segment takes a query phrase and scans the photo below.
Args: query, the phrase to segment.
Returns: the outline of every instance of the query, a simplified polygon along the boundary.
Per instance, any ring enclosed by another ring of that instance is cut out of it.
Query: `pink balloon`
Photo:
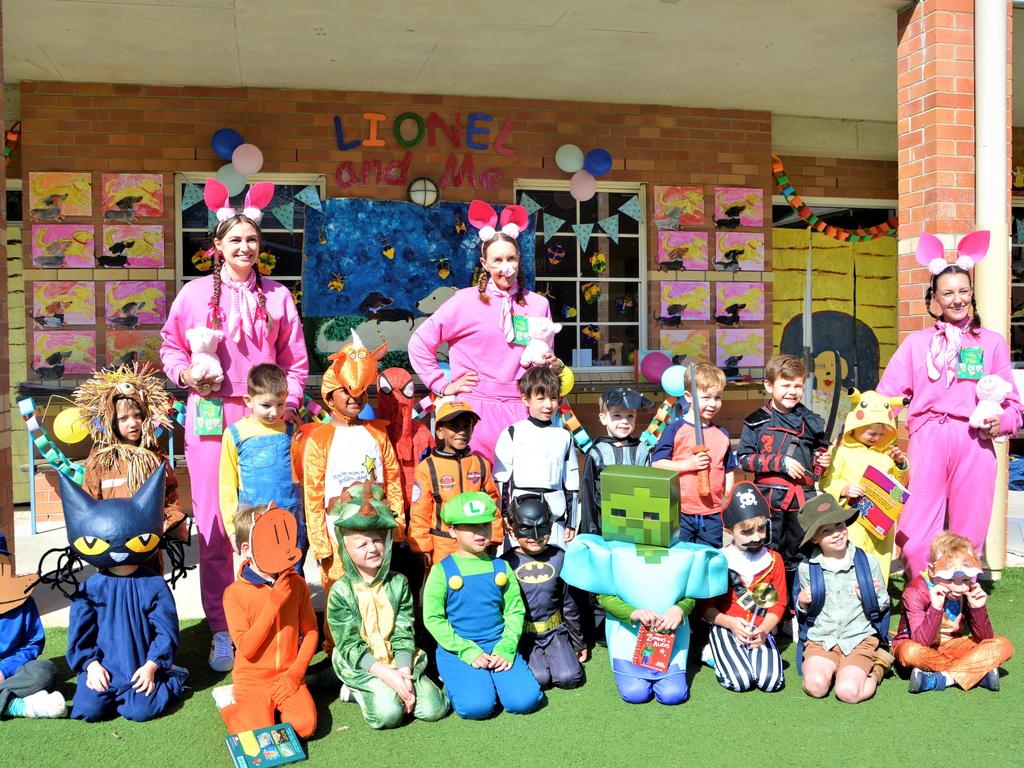
[[[660,384],[663,373],[672,365],[671,358],[663,352],[657,351],[652,351],[642,358],[640,365],[640,372],[649,383]]]
[[[253,144],[243,143],[234,150],[231,157],[232,164],[238,172],[244,176],[248,176],[259,172],[263,164],[263,155],[260,149]]]
[[[581,202],[589,200],[596,194],[596,187],[597,183],[595,178],[592,174],[585,170],[579,170],[571,177],[569,190],[572,197],[576,200]]]

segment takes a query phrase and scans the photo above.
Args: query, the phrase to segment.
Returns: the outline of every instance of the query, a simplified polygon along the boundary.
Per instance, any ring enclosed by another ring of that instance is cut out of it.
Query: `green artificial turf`
[[[792,667],[793,647],[782,652],[789,664],[786,689],[776,694],[730,693],[719,686],[711,670],[701,667],[693,676],[691,701],[678,707],[624,704],[616,693],[605,650],[599,648],[587,668],[588,682],[577,691],[551,691],[545,709],[528,716],[501,715],[485,722],[463,721],[453,715],[438,723],[413,722],[393,731],[375,732],[366,727],[355,703],[342,704],[326,693],[318,698],[320,724],[308,747],[311,763],[320,766],[432,766],[529,766],[805,766],[974,765],[986,768],[1024,765],[1024,668],[1016,658],[1005,665],[1001,692],[952,690],[916,695],[908,694],[904,679],[888,677],[872,700],[854,706],[806,697]],[[6,720],[0,725],[0,742],[5,765],[31,767],[62,766],[130,767],[229,766],[224,729],[209,691],[228,678],[211,672],[206,665],[209,636],[204,626],[190,621],[182,627],[182,647],[177,663],[191,668],[193,692],[180,708],[158,720],[140,725],[120,719],[92,725],[74,721]],[[1024,635],[1024,571],[1011,571],[995,586],[989,608],[997,631],[1019,644]],[[74,686],[63,659],[67,632],[55,629],[49,633],[45,656],[54,659],[66,675],[61,688],[70,701]]]

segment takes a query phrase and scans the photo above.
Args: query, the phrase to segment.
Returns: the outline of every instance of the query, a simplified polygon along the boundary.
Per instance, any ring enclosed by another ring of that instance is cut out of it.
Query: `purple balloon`
[[[659,351],[652,351],[642,358],[640,365],[640,372],[648,382],[660,385],[662,376],[664,373],[672,364],[671,358],[663,352]]]
[[[584,169],[595,177],[600,177],[605,175],[611,170],[613,162],[611,154],[606,149],[600,148],[595,148],[586,153],[584,160]]]
[[[571,196],[576,200],[582,202],[592,199],[596,193],[596,178],[585,170],[579,170],[571,177],[569,189]]]

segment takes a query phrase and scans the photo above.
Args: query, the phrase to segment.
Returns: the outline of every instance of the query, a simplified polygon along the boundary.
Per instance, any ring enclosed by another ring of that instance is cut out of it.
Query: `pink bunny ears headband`
[[[244,215],[257,223],[261,221],[263,209],[271,202],[274,192],[274,184],[270,182],[260,182],[252,185],[245,196],[243,210],[237,210],[229,206],[230,195],[225,185],[214,178],[207,178],[204,190],[204,200],[208,208],[215,213],[220,223],[240,214]]]
[[[985,258],[989,249],[990,239],[990,232],[986,230],[980,230],[962,238],[957,248],[958,256],[954,264],[967,272]],[[927,232],[923,232],[920,237],[916,255],[918,263],[926,267],[933,276],[937,275],[951,265],[946,259],[944,246],[939,238]]]
[[[477,229],[480,239],[485,242],[491,240],[497,232],[496,226],[499,222],[499,217],[492,206],[480,200],[473,200],[470,205],[468,213],[469,222]],[[528,214],[524,206],[514,205],[508,205],[502,211],[500,217],[500,231],[512,238],[517,239],[519,235],[528,226]]]

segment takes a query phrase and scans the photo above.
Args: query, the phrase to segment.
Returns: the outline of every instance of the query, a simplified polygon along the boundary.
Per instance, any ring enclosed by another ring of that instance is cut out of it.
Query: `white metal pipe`
[[[975,107],[975,229],[989,229],[992,235],[988,257],[978,265],[975,272],[975,286],[984,326],[1007,338],[1009,326],[1009,244],[1008,240],[1009,190],[1007,145],[1008,141],[1007,56],[1009,44],[1007,32],[1008,8],[1006,0],[974,0]],[[998,577],[1005,565],[1006,554],[1007,472],[1007,443],[997,444],[998,468],[992,518],[986,542],[986,558],[993,575]]]

